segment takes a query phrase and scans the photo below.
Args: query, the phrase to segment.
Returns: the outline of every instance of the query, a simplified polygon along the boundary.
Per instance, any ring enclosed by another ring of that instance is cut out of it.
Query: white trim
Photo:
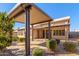
[[[12,10],[14,10],[22,3],[18,3],[7,13],[8,15],[14,11]]]
[[[65,16],[67,17],[57,18],[59,19],[54,19],[53,22],[58,21],[60,21],[70,19],[70,16]]]

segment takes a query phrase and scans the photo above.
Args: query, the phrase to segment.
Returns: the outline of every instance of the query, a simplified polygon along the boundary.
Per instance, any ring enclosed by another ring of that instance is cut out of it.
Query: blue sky
[[[42,3],[38,3],[40,4],[35,4],[39,7],[45,12],[52,18],[54,19],[63,17],[68,16],[70,16],[71,17],[70,22],[70,27],[71,31],[76,30],[74,29],[79,29],[79,4],[71,4],[65,3],[61,4],[57,3],[58,4],[54,3],[46,3],[48,4]],[[7,3],[2,4],[4,3],[0,4],[0,12],[6,12],[4,11],[9,12],[11,9],[15,4],[9,3],[5,4]],[[14,28],[16,28],[24,26],[24,24],[16,23]]]

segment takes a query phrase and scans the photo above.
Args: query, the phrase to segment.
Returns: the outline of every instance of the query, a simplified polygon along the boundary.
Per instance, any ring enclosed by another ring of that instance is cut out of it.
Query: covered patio
[[[33,32],[34,34],[33,30],[33,26],[36,24],[38,24],[46,22],[48,23],[48,30],[49,32],[48,39],[51,39],[50,32],[50,21],[52,21],[51,17],[50,17],[39,8],[34,4],[22,3],[21,4],[17,4],[8,14],[10,19],[13,19],[17,22],[25,23],[25,39],[26,37],[25,42],[25,55],[28,56],[30,55],[30,27],[32,27],[32,41],[33,39]]]

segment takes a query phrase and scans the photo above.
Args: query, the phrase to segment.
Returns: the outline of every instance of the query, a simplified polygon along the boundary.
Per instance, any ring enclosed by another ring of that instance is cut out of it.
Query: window
[[[61,36],[61,30],[59,30],[59,34],[57,35]]]
[[[65,30],[62,30],[62,34],[64,37],[65,33]]]
[[[53,32],[53,35],[55,35],[55,29]]]
[[[53,35],[58,36],[64,36],[65,34],[65,30],[54,30],[53,33]]]
[[[43,30],[43,38],[45,38],[45,30]]]
[[[55,34],[57,37],[58,33],[58,30],[55,30]]]

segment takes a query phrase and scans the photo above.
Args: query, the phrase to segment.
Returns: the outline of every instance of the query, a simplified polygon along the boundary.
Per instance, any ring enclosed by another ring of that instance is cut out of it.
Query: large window
[[[53,35],[56,36],[64,36],[65,34],[65,30],[53,30]]]
[[[58,30],[59,33],[58,34],[60,37],[62,34],[62,30]]]

